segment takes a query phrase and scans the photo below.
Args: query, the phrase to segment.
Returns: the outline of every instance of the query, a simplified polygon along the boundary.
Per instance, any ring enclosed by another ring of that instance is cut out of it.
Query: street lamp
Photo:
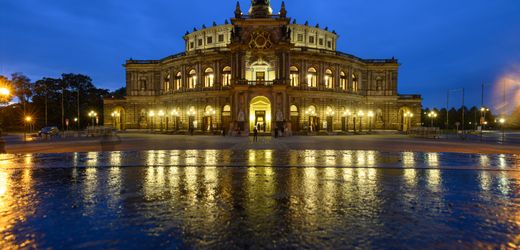
[[[434,119],[436,119],[438,115],[435,111],[431,111],[428,113],[428,117],[430,118],[431,123],[431,127],[433,127]]]
[[[372,130],[372,122],[374,115],[373,111],[369,111],[368,113],[369,127],[369,132],[373,131]]]
[[[29,127],[29,131],[31,127],[32,118],[31,116],[27,116],[24,119],[26,124],[26,128],[28,124]],[[27,137],[26,132],[27,134],[27,129],[25,129],[24,132],[24,142],[27,141]]]
[[[362,110],[359,110],[357,115],[358,115],[360,121],[359,122],[360,127],[359,125],[359,131],[362,132],[362,119],[365,114],[364,113]]]
[[[112,121],[114,128],[118,129],[119,121],[120,113],[117,111],[115,111],[111,113]]]
[[[0,87],[0,96],[5,97],[6,97],[10,96],[11,92],[9,88],[5,87]]]
[[[485,129],[484,128],[486,118],[486,112],[489,112],[490,111],[489,108],[483,107],[481,107],[480,112],[481,112],[481,116],[480,125],[482,126],[481,130]]]
[[[97,113],[95,111],[91,110],[88,114],[88,115],[91,119],[91,123],[93,127],[94,125],[95,119],[97,119]]]
[[[155,115],[155,113],[153,110],[149,112],[150,121],[149,125],[150,127],[150,131],[153,131],[154,127],[153,129],[154,124],[153,123]]]
[[[408,111],[404,113],[404,123],[403,130],[408,131],[411,126],[411,120],[414,116],[414,114],[409,111]]]
[[[73,119],[76,126],[77,130],[79,130],[78,122],[78,118],[76,117]]]
[[[178,120],[180,116],[180,114],[178,110],[177,109],[173,109],[171,112],[172,119],[174,124],[173,125],[173,129],[176,130],[178,129]]]
[[[506,119],[504,118],[500,118],[499,121],[502,132],[502,142],[504,142],[505,136],[504,125],[506,121]]]
[[[7,87],[0,87],[0,102],[2,103],[6,103],[9,101],[11,94],[11,92],[9,88]],[[0,128],[0,145],[5,145],[5,143],[2,138],[1,136],[3,131]],[[4,150],[0,148],[0,151],[6,151]],[[0,120],[0,124],[2,123]],[[5,83],[0,83],[3,84]],[[6,108],[5,106],[4,108]]]
[[[349,119],[349,118],[352,114],[350,110],[349,111],[348,109],[344,111],[342,115],[344,117],[345,121],[345,129],[347,133],[349,129],[348,125]]]
[[[335,111],[331,108],[333,107],[328,107],[325,113],[326,113],[327,119],[327,131],[333,132],[333,116],[335,115]],[[329,122],[329,117],[330,119],[330,125]]]
[[[163,110],[161,110],[158,112],[158,116],[160,117],[160,130],[162,133],[163,127],[163,118],[165,114]]]

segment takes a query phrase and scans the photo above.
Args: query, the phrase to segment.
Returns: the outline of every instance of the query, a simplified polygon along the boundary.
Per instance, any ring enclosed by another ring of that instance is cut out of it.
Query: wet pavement
[[[165,151],[0,155],[0,248],[33,248],[81,249],[118,248],[122,249],[165,248],[383,248],[446,248],[450,249],[517,248],[520,244],[520,156],[503,154],[493,155],[467,154],[324,150],[169,150]]]

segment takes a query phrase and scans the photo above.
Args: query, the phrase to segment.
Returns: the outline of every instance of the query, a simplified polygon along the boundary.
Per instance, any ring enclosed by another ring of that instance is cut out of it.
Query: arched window
[[[347,83],[347,78],[346,74],[342,71],[340,73],[340,88],[345,91],[348,90]]]
[[[228,66],[224,67],[224,68],[222,72],[222,86],[230,86],[231,84],[231,67]]]
[[[325,78],[324,76],[325,83],[325,87],[331,89],[329,88],[333,88],[334,77],[332,71],[329,69],[328,68],[325,72]]]
[[[215,115],[216,112],[214,108],[210,105],[206,106],[205,109],[204,116],[210,116]]]
[[[294,87],[300,86],[299,85],[299,72],[297,67],[293,66],[291,66],[290,69],[290,85]]]
[[[310,105],[305,112],[307,115],[313,117],[313,116],[317,116],[316,107],[314,105]]]
[[[196,71],[195,70],[191,70],[189,73],[188,88],[191,89],[195,88],[197,79]]]
[[[358,93],[359,87],[359,79],[357,74],[355,73],[353,73],[352,76],[352,92],[356,93],[357,91]]]
[[[168,74],[164,77],[163,82],[163,91],[165,92],[169,92],[170,90],[170,74]]]
[[[231,116],[231,106],[229,105],[225,105],[222,110],[222,116]]]
[[[206,68],[205,71],[204,87],[209,88],[209,87],[213,87],[214,81],[214,73],[212,68]]]
[[[308,87],[312,87],[313,88],[317,87],[317,73],[316,69],[311,67],[311,68],[308,69],[307,80]]]
[[[290,115],[293,116],[298,116],[299,114],[298,109],[296,105],[291,105],[290,110]]]
[[[175,90],[177,90],[181,89],[182,83],[182,73],[180,72],[178,72],[175,77]]]

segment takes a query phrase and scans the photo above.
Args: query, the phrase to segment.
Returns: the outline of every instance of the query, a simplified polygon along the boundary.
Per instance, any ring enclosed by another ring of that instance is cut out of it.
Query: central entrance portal
[[[259,132],[266,132],[266,118],[265,111],[256,111],[255,114],[255,123]]]
[[[250,120],[250,131],[253,132],[255,125],[260,133],[271,133],[271,104],[268,98],[264,96],[259,96],[252,99],[250,103],[250,117],[249,122]]]

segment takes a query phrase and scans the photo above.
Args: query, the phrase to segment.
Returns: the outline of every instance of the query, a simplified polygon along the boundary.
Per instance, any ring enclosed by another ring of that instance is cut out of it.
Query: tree
[[[49,97],[50,93],[55,93],[57,92],[59,87],[60,81],[59,79],[51,78],[43,78],[43,79],[36,81],[34,85],[34,90],[33,103],[37,103],[37,99],[39,98],[43,98],[44,107],[44,111],[45,117],[44,115],[45,126],[48,126],[48,110]],[[39,107],[36,104],[35,107]]]
[[[126,87],[121,87],[123,88],[120,88],[110,93],[110,97],[114,99],[122,99],[126,97]]]
[[[103,99],[105,96],[109,96],[109,91],[104,89],[99,89],[94,86],[90,77],[79,74],[64,74],[59,78],[43,78],[35,83],[34,95],[32,99],[32,106],[38,112],[34,112],[40,116],[38,125],[59,126],[62,130],[66,129],[66,125],[65,120],[69,120],[72,127],[82,128],[86,126],[87,122],[77,123],[73,123],[75,117],[80,121],[88,121],[88,111],[93,110],[100,114],[100,121],[102,121]]]
[[[76,98],[69,98],[66,103],[66,107],[65,114],[76,114],[73,116],[78,118],[78,125],[82,126],[80,121],[88,121],[88,110],[95,110],[99,114],[99,118],[102,122],[103,114],[103,98],[109,96],[109,90],[96,88],[92,82],[92,79],[88,76],[80,74],[62,74],[62,81],[68,86],[67,90],[75,92],[67,94],[70,96],[74,95]]]
[[[33,94],[33,86],[29,78],[21,73],[13,73],[11,77],[11,81],[13,85],[14,89],[14,94],[20,101],[23,107],[23,111],[24,115],[26,114],[27,110],[26,104]]]

